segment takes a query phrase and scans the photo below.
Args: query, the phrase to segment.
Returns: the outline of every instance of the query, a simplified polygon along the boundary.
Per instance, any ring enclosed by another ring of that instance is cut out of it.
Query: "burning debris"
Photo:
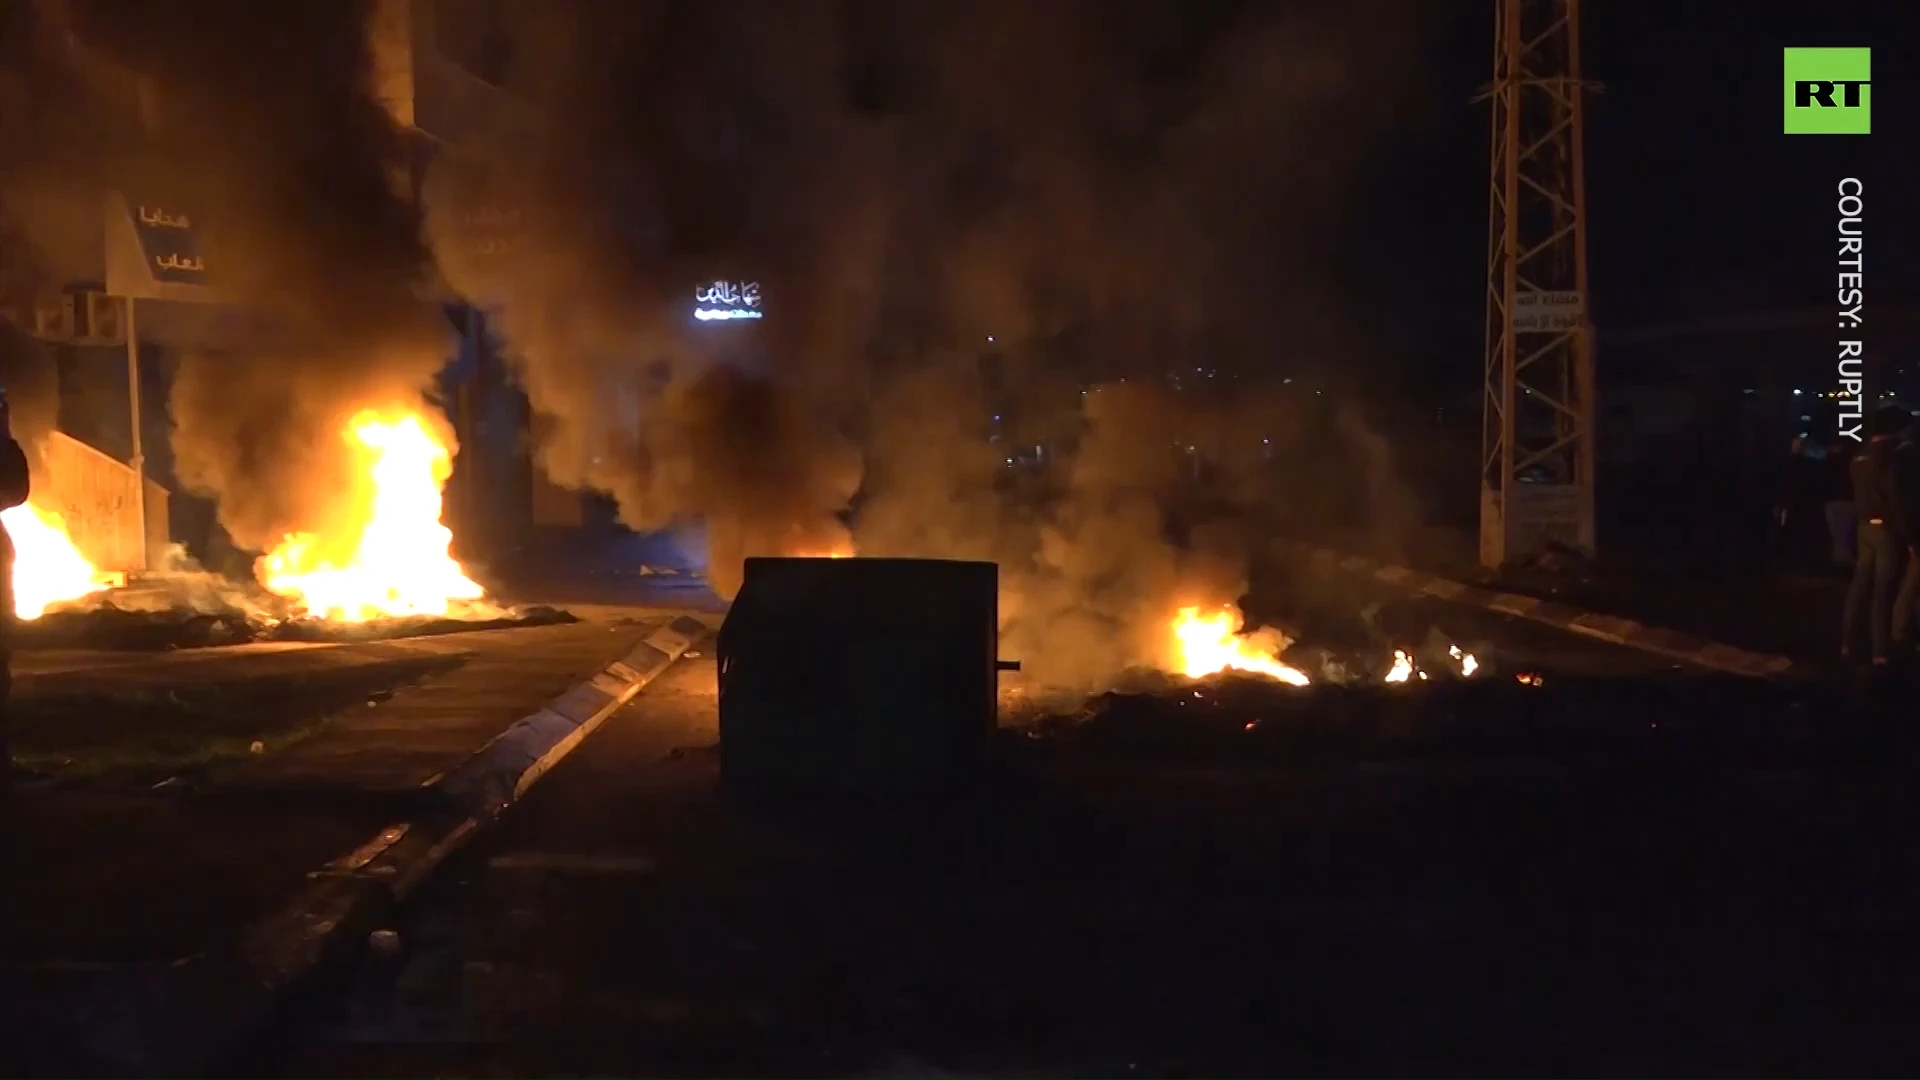
[[[339,536],[292,534],[261,560],[256,572],[268,591],[295,601],[298,610],[309,617],[352,623],[397,616],[445,616],[457,610],[483,618],[496,616],[499,610],[480,603],[486,594],[450,556],[451,532],[441,523],[442,487],[451,472],[451,452],[430,433],[418,415],[385,416],[370,410],[355,415],[346,428],[349,451],[360,461],[361,490],[352,494],[355,523]]]
[[[74,544],[64,519],[56,512],[29,502],[0,513],[0,518],[16,550],[13,577],[16,619],[35,620],[53,606],[103,592],[110,586]]]
[[[1307,686],[1311,681],[1306,674],[1279,661],[1278,657],[1292,643],[1276,630],[1268,629],[1244,636],[1239,633],[1239,613],[1226,608],[1203,616],[1199,607],[1183,607],[1175,616],[1171,629],[1174,641],[1177,673],[1191,679],[1199,679],[1226,671],[1235,671],[1264,676],[1295,686]]]
[[[492,619],[460,619],[419,616],[380,618],[357,623],[273,616],[258,609],[161,607],[115,590],[100,594],[88,607],[69,607],[47,611],[41,618],[20,624],[15,642],[19,647],[39,649],[72,648],[120,651],[166,651],[271,642],[333,643],[383,640],[483,630],[547,626],[577,621],[569,612],[545,607],[505,609]]]
[[[1403,650],[1395,648],[1391,665],[1383,678],[1383,682],[1392,683],[1406,682],[1416,671],[1411,656]]]
[[[1292,638],[1271,626],[1243,634],[1241,613],[1228,606],[1206,613],[1199,607],[1182,607],[1171,621],[1172,657],[1168,670],[1187,679],[1202,679],[1226,673],[1249,675],[1299,687],[1311,686],[1315,680],[1303,670],[1280,659],[1295,645]],[[1423,651],[1436,661],[1424,665],[1413,650],[1393,647],[1387,668],[1377,681],[1390,684],[1429,680],[1436,671],[1452,678],[1473,678],[1482,668],[1477,656],[1456,644],[1435,638]],[[1321,649],[1317,667],[1324,681],[1343,684],[1364,680],[1354,674],[1368,668]]]
[[[116,575],[102,574],[77,547],[61,514],[30,502],[0,515],[15,545],[16,614],[22,621],[50,623],[26,636],[37,643],[156,642],[175,647],[279,638],[328,639],[353,626],[383,637],[417,632],[442,623],[501,626],[551,620],[550,614],[509,610],[494,604],[449,553],[452,535],[441,522],[442,488],[451,472],[451,451],[416,413],[364,410],[354,415],[342,435],[354,480],[340,498],[337,531],[289,534],[256,564],[257,584],[248,585],[196,570],[176,551],[176,566],[143,577],[132,588],[117,588]]]
[[[790,552],[786,557],[797,558],[817,558],[840,559],[856,557],[856,552],[851,542],[842,540],[828,546],[804,548]]]

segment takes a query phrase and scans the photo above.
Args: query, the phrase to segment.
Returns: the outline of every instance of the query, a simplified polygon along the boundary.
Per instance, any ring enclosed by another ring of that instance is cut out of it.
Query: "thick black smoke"
[[[1297,350],[1302,326],[1336,324],[1340,296],[1321,271],[1350,177],[1420,87],[1420,0],[897,0],[484,2],[449,4],[418,62],[422,98],[467,103],[452,145],[438,148],[425,182],[426,221],[415,220],[405,140],[376,97],[367,0],[47,0],[59,54],[83,85],[141,85],[143,134],[79,140],[102,180],[191,210],[203,224],[208,263],[263,319],[235,355],[188,357],[171,400],[182,479],[220,496],[223,519],[240,542],[264,548],[289,531],[326,531],[345,483],[340,426],[359,407],[415,407],[446,352],[446,328],[420,298],[430,258],[453,289],[488,308],[542,417],[541,464],[557,482],[611,492],[629,524],[706,523],[716,584],[728,592],[744,555],[840,548],[851,502],[862,551],[998,558],[1008,583],[1009,631],[1056,661],[1051,679],[1083,682],[1152,653],[1171,604],[1232,600],[1252,507],[1274,508],[1271,480],[1253,440],[1288,437],[1244,394],[1223,406],[1161,393],[1167,371],[1195,367],[1256,373]],[[745,326],[694,323],[692,289],[713,279],[759,281],[768,318]],[[1030,442],[1060,454],[1037,478],[1013,480],[1004,458]],[[505,93],[432,58],[437,48],[490,71]],[[1211,461],[1208,505],[1195,506],[1199,460]],[[1352,481],[1294,477],[1294,495]]]
[[[556,482],[612,493],[626,522],[643,529],[696,518],[707,524],[712,578],[726,592],[746,555],[844,547],[838,518],[859,483],[860,456],[852,437],[866,399],[862,350],[873,337],[884,245],[891,241],[892,141],[848,111],[837,95],[840,23],[829,4],[698,6],[575,2],[514,9],[513,38],[523,46],[507,82],[528,109],[503,108],[493,127],[438,163],[427,186],[430,232],[450,282],[491,307],[536,409],[548,419],[540,464]],[[716,279],[759,281],[770,317],[751,328],[694,323],[695,284]]]
[[[1118,388],[1082,412],[1088,386],[1189,365],[1253,367],[1290,347],[1293,314],[1331,301],[1312,264],[1355,161],[1402,105],[1421,29],[1414,2],[1270,4],[1079,0],[616,4],[561,0],[515,9],[501,38],[519,46],[501,81],[526,104],[439,166],[428,186],[430,235],[452,282],[493,305],[537,408],[552,420],[541,461],[556,481],[612,492],[628,522],[645,528],[688,517],[714,521],[713,574],[724,589],[745,553],[817,550],[859,487],[858,547],[866,552],[999,558],[1009,584],[1010,631],[1048,626],[1060,680],[1085,680],[1147,655],[1177,593],[1235,597],[1233,543],[1175,548],[1167,509],[1183,485],[1174,443],[1230,429],[1254,438],[1259,422],[1197,422],[1163,396]],[[1078,453],[1036,491],[1008,491],[1003,445],[987,442],[996,411]],[[769,317],[750,331],[692,323],[692,288],[714,278],[761,281]],[[1217,459],[1250,465],[1257,454],[1228,438]],[[1230,482],[1241,504],[1258,499],[1258,482]]]
[[[254,329],[231,355],[208,353],[182,358],[170,400],[176,470],[185,485],[218,497],[222,522],[240,545],[265,549],[293,530],[338,534],[355,459],[341,447],[345,422],[361,408],[419,410],[431,380],[448,355],[450,328],[426,298],[430,262],[409,188],[409,151],[405,138],[376,95],[369,0],[141,0],[71,0],[67,7],[78,62],[136,78],[142,88],[145,131],[108,151],[102,178],[130,193],[187,211],[195,218],[210,277],[256,315]]]

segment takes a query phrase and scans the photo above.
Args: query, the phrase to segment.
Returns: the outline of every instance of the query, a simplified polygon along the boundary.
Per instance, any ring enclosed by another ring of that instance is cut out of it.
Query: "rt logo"
[[[1784,50],[1785,109],[1783,130],[1787,134],[1870,134],[1870,48],[1788,48]]]

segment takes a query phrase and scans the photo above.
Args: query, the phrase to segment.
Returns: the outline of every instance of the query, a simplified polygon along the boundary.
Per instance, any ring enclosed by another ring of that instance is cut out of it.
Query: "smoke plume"
[[[1318,223],[1331,217],[1344,179],[1401,102],[1381,72],[1410,69],[1419,32],[1410,4],[1093,2],[679,4],[574,1],[516,7],[506,33],[520,48],[498,78],[521,103],[437,166],[427,185],[430,238],[452,283],[488,304],[545,427],[539,461],[556,482],[612,493],[626,522],[645,529],[688,518],[712,523],[711,576],[726,591],[743,555],[817,550],[835,533],[858,489],[857,543],[863,553],[997,558],[1004,568],[1008,632],[1050,679],[1087,682],[1149,657],[1175,599],[1196,591],[1230,603],[1244,571],[1240,539],[1168,515],[1191,484],[1181,446],[1207,441],[1228,521],[1260,491],[1257,408],[1214,409],[1211,422],[1136,384],[1182,365],[1255,369],[1289,348],[1291,315],[1332,301],[1311,267]],[[693,286],[711,279],[760,281],[768,317],[744,326],[692,322]],[[1033,443],[1069,454],[1031,483],[1012,481],[1009,447]]]
[[[1332,242],[1344,185],[1402,102],[1386,73],[1415,69],[1419,5],[1393,0],[1259,4],[1194,0],[797,0],[779,4],[642,0],[450,5],[434,44],[499,85],[421,52],[418,85],[471,106],[422,179],[424,220],[412,208],[408,146],[376,95],[368,1],[70,0],[67,14],[87,63],[139,77],[150,132],[117,170],[204,220],[206,260],[236,297],[265,313],[240,354],[186,357],[171,399],[181,479],[219,496],[223,521],[239,543],[264,548],[291,530],[326,533],[347,458],[337,444],[344,419],[361,407],[417,407],[447,352],[447,325],[420,297],[432,264],[452,290],[484,308],[536,410],[539,465],[559,484],[607,492],[634,528],[704,523],[712,581],[730,593],[745,556],[842,548],[849,520],[864,553],[991,558],[1002,563],[1009,644],[1044,682],[1087,685],[1157,656],[1167,615],[1181,603],[1230,603],[1241,589],[1252,506],[1272,505],[1266,449],[1285,421],[1248,389],[1210,395],[1168,385],[1169,372],[1241,374],[1247,388],[1297,350],[1301,320],[1340,305],[1317,261]],[[694,286],[712,280],[759,282],[766,318],[735,324],[692,320]]]
[[[426,389],[450,352],[451,328],[426,299],[430,262],[409,192],[409,145],[374,91],[370,0],[291,0],[266,5],[240,0],[155,0],[138,4],[75,0],[67,7],[77,47],[90,62],[128,73],[141,85],[146,137],[127,146],[115,172],[134,195],[192,215],[211,282],[256,315],[252,329],[231,353],[211,351],[181,357],[170,399],[176,472],[186,486],[218,497],[221,520],[237,543],[259,550],[298,530],[339,536],[343,494],[354,490],[341,440],[347,419],[362,408],[424,410]]]

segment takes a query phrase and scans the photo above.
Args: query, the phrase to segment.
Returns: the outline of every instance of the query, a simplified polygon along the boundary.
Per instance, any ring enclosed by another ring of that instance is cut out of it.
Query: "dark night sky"
[[[1846,174],[1865,178],[1870,194],[1869,230],[1871,305],[1912,305],[1916,289],[1912,261],[1895,253],[1915,250],[1912,202],[1920,177],[1908,119],[1894,102],[1912,100],[1895,43],[1920,41],[1915,14],[1894,15],[1896,4],[1731,3],[1726,0],[1589,0],[1583,7],[1583,58],[1587,76],[1604,87],[1589,99],[1587,130],[1590,260],[1596,317],[1602,329],[1687,317],[1826,305],[1833,285],[1834,186]],[[1492,2],[1463,3],[1436,45],[1434,93],[1447,98],[1424,129],[1402,138],[1360,208],[1348,272],[1349,290],[1421,315],[1406,324],[1425,328],[1425,339],[1398,343],[1427,376],[1454,383],[1478,361],[1486,218],[1488,108],[1468,101],[1491,73]],[[1876,45],[1875,134],[1865,137],[1787,137],[1780,132],[1781,49],[1787,46]]]

